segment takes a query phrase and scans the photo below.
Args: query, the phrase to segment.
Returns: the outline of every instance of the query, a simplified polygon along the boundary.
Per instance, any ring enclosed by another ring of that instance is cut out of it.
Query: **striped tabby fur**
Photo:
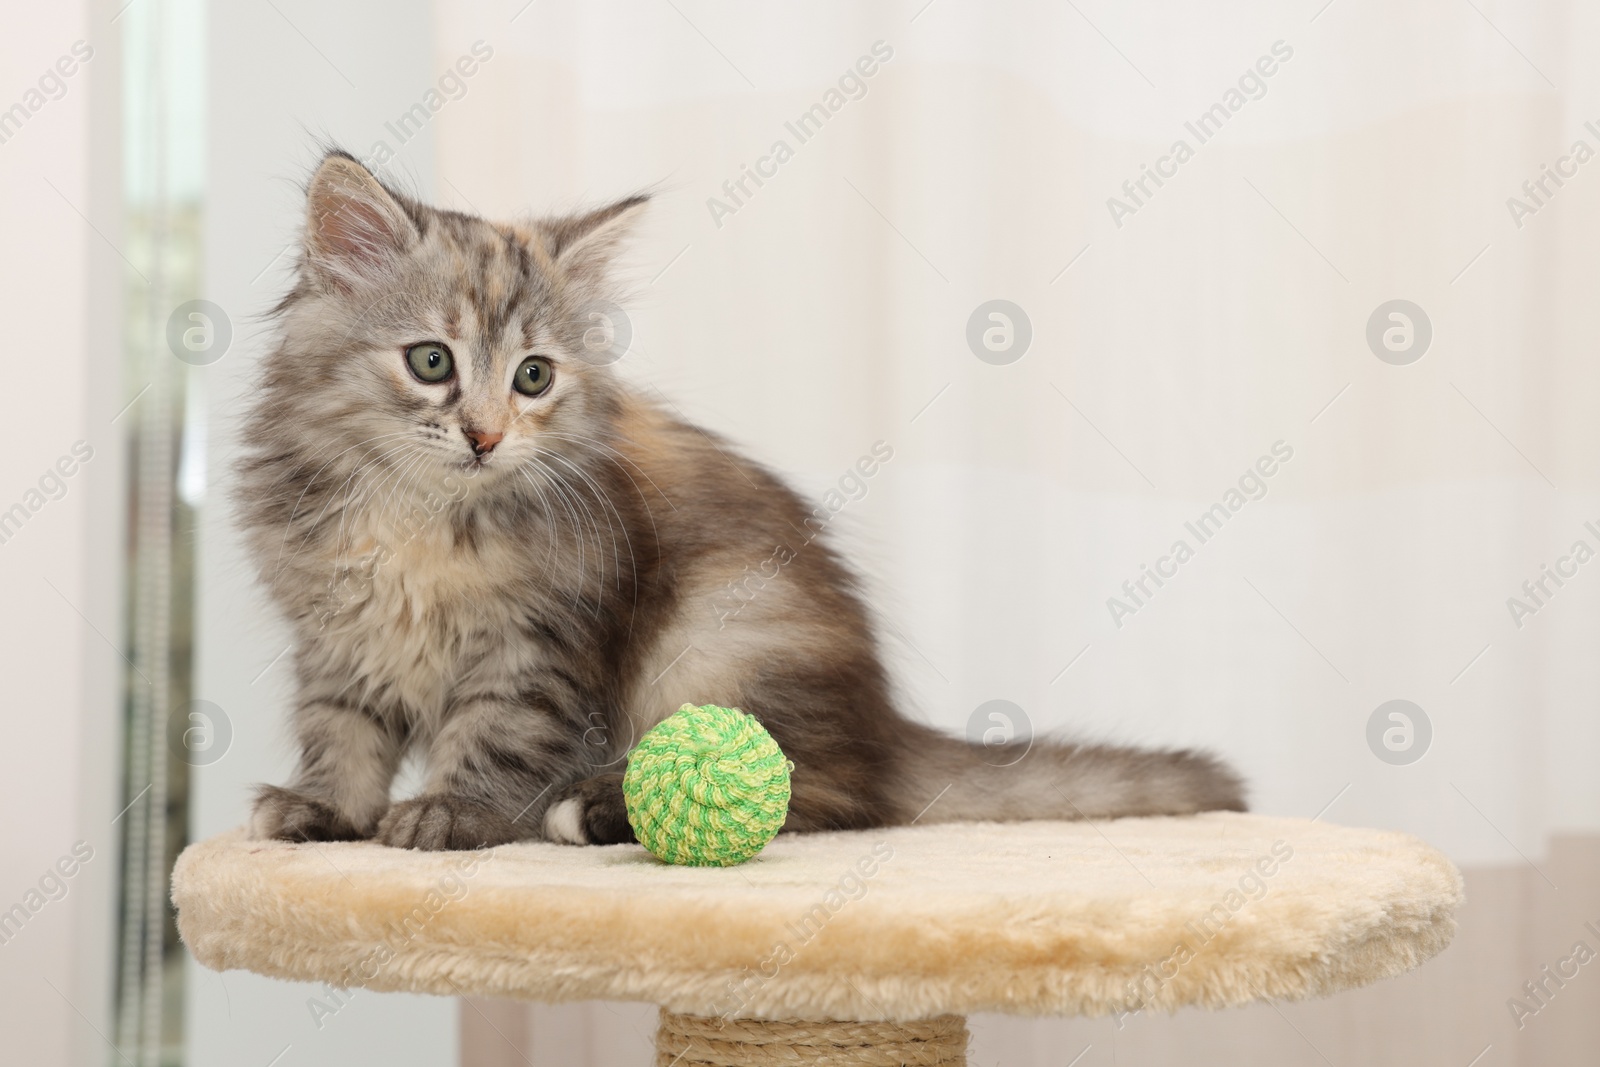
[[[278,307],[279,343],[260,368],[260,397],[248,420],[238,504],[260,576],[295,630],[297,775],[287,787],[262,786],[253,811],[255,834],[297,840],[372,838],[394,846],[448,850],[536,837],[577,843],[631,841],[619,782],[625,754],[636,736],[685,702],[735,705],[759,716],[795,763],[789,831],[869,827],[909,822],[945,790],[923,821],[1092,817],[1242,808],[1240,780],[1204,754],[1038,743],[1014,767],[992,767],[975,748],[899,716],[853,574],[821,539],[810,542],[734,616],[715,607],[730,582],[806,528],[811,510],[772,473],[633,390],[610,368],[584,356],[588,311],[612,296],[608,263],[645,202],[636,197],[572,217],[505,225],[427,206],[387,189],[350,156],[334,151],[312,176],[298,282]],[[431,385],[409,371],[404,350],[426,340],[448,347],[456,373]],[[419,796],[391,804],[390,787],[404,753],[426,753],[426,781]],[[512,374],[530,353],[550,360],[553,384],[536,398],[512,391]]]

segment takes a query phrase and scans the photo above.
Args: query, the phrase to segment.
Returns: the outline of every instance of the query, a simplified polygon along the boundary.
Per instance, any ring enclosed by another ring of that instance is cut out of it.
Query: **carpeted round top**
[[[182,939],[205,966],[382,990],[515,997],[534,1000],[631,999],[691,1014],[794,1019],[916,1019],[947,1013],[1098,1014],[1326,994],[1403,973],[1447,946],[1462,893],[1460,875],[1443,855],[1409,835],[1252,815],[1213,813],[1194,817],[999,824],[952,824],[845,833],[781,836],[753,860],[732,868],[668,867],[637,846],[577,847],[528,842],[475,852],[421,853],[366,843],[312,844],[254,841],[238,830],[188,847],[174,868],[173,893]]]

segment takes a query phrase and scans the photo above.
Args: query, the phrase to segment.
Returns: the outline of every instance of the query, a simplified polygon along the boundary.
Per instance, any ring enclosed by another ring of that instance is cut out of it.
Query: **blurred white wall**
[[[114,419],[123,403],[118,310],[129,271],[117,250],[121,203],[117,146],[118,52],[106,5],[78,3],[41,7],[22,19],[8,16],[0,45],[0,212],[0,303],[6,322],[5,418],[0,421],[0,512],[5,513],[0,554],[0,660],[6,669],[5,736],[0,755],[0,1031],[8,1062],[87,1065],[112,1056],[96,1031],[108,1029],[119,786],[121,582],[123,452]]]

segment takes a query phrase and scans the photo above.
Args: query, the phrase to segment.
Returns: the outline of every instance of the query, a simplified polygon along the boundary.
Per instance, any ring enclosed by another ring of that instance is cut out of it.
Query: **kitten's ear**
[[[593,279],[604,275],[623,240],[629,235],[648,205],[648,195],[635,195],[589,212],[564,218],[543,220],[538,224],[546,249],[556,266],[568,275]]]
[[[417,227],[400,203],[358,161],[337,152],[326,157],[313,175],[307,193],[306,251],[309,261],[336,284],[345,288],[389,274],[395,263],[420,237]]]

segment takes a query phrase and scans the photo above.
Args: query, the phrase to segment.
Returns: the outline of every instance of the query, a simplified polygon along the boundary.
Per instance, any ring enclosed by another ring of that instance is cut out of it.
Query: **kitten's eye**
[[[553,367],[547,359],[535,356],[526,359],[518,366],[512,385],[518,392],[531,397],[540,395],[549,388],[553,380]]]
[[[425,342],[410,346],[404,351],[408,366],[416,378],[425,383],[438,383],[449,379],[453,373],[453,358],[449,350],[444,345],[433,342]]]

